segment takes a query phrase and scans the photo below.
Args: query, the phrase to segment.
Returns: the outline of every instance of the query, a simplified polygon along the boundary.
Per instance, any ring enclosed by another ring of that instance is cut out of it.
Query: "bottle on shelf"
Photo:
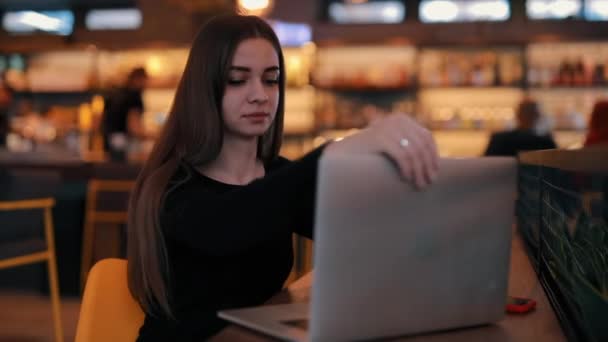
[[[556,81],[556,85],[565,86],[571,86],[574,84],[575,74],[575,69],[573,65],[567,59],[562,61],[560,65],[559,70]]]
[[[588,78],[586,68],[582,58],[579,58],[575,64],[574,62],[573,69],[573,80],[572,85],[577,86],[584,86],[589,84],[587,80],[588,80]]]
[[[605,74],[605,66],[599,63],[594,66],[591,82],[594,85],[605,85],[607,80],[606,81]]]

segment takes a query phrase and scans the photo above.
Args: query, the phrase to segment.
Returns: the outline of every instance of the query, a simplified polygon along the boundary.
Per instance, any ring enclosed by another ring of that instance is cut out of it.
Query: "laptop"
[[[395,166],[386,157],[365,155],[335,156],[324,155],[319,161],[315,218],[314,273],[310,303],[298,303],[225,310],[218,313],[221,318],[284,340],[299,341],[332,341],[359,340],[403,336],[486,324],[498,321],[503,317],[506,303],[517,172],[516,159],[500,157],[463,159],[440,159],[440,175],[431,188],[418,192],[401,179]]]

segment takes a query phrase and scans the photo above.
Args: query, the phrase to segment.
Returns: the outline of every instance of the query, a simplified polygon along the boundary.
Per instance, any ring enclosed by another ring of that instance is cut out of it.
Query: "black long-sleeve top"
[[[168,253],[170,271],[169,279],[172,307],[177,321],[147,315],[138,337],[139,342],[162,341],[203,341],[225,327],[226,323],[217,317],[217,310],[263,304],[281,289],[290,272],[293,263],[292,232],[312,238],[317,163],[323,149],[319,148],[294,163],[279,157],[266,166],[266,176],[243,186],[226,184],[202,175],[184,162],[179,168],[169,185],[160,219]]]
[[[513,131],[499,132],[492,135],[489,143],[484,155],[489,156],[516,156],[519,152],[524,151],[548,149],[553,149],[557,147],[556,144],[551,135],[538,135],[531,131],[527,130],[515,130]]]

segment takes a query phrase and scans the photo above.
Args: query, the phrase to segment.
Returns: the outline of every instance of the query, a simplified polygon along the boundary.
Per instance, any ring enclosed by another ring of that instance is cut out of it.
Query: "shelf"
[[[389,93],[399,92],[404,93],[417,91],[415,86],[391,87],[371,87],[373,86],[359,87],[339,86],[333,87],[321,86],[313,85],[315,89],[322,90],[338,92],[359,93]]]
[[[572,90],[573,91],[578,91],[593,90],[604,91],[608,90],[608,84],[604,85],[600,85],[580,86],[551,86],[547,87],[539,86],[529,86],[528,89],[531,90],[547,90],[552,91],[550,90],[562,91],[566,90],[568,91]]]
[[[15,92],[15,95],[20,96],[87,96],[100,93],[103,91],[101,90],[81,90],[79,91],[75,90],[73,91],[19,91]]]
[[[438,90],[447,89],[466,89],[464,90],[475,89],[483,90],[492,89],[523,89],[523,87],[519,85],[511,85],[489,86],[466,86],[462,85],[464,86],[420,86],[419,89],[422,90],[429,90],[440,89]]]
[[[472,89],[484,90],[491,89],[524,89],[523,86],[517,85],[491,86],[418,86],[399,87],[389,88],[367,87],[363,87],[359,88],[355,87],[325,87],[315,86],[315,89],[339,92],[381,93],[382,92],[414,92],[422,90],[432,90],[436,89],[440,90],[447,89],[463,89],[467,90]]]

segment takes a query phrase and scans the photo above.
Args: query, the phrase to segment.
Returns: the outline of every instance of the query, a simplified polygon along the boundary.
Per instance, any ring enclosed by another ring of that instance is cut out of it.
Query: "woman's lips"
[[[254,112],[256,113],[251,113],[243,115],[243,116],[247,118],[258,119],[262,119],[268,117],[269,115],[268,113],[260,112]]]
[[[252,113],[243,115],[243,117],[249,121],[250,123],[257,124],[263,124],[266,122],[270,115],[268,113],[260,112],[254,112],[256,113]]]

